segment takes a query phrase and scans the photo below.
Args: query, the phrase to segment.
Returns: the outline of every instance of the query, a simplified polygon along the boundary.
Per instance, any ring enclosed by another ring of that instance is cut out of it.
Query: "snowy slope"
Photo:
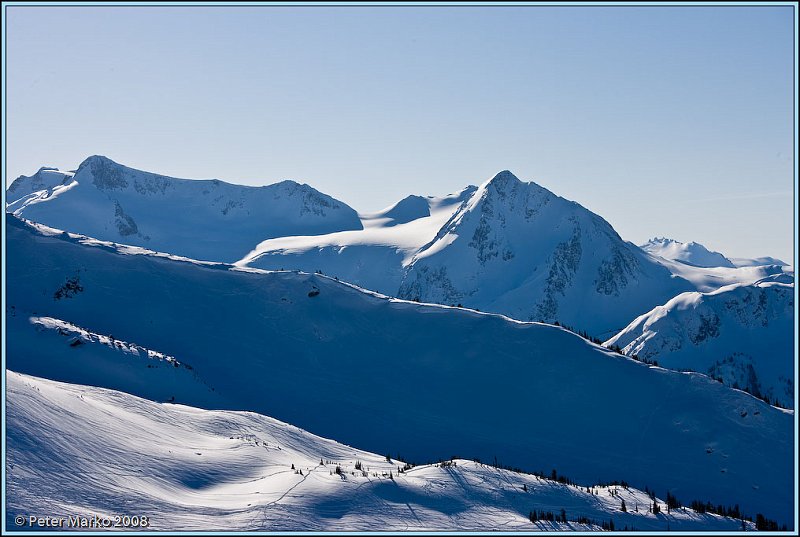
[[[12,204],[18,208],[28,204],[36,203],[56,197],[63,192],[74,186],[73,180],[74,172],[61,171],[55,168],[43,167],[32,176],[28,177],[23,176],[14,181],[7,189],[7,203]]]
[[[730,260],[717,252],[710,252],[702,245],[692,242],[686,244],[666,238],[654,238],[640,248],[651,254],[658,263],[662,265],[674,275],[689,281],[697,291],[707,293],[733,284],[753,284],[768,277],[781,277],[784,273],[793,279],[794,268],[780,260],[770,257],[751,259],[735,258]]]
[[[112,334],[99,334],[65,321],[49,317],[25,315],[19,315],[15,306],[7,308],[6,329],[16,348],[25,348],[24,355],[10,357],[10,362],[15,363],[20,359],[26,362],[25,371],[31,374],[63,380],[69,382],[79,382],[132,392],[152,400],[165,401],[175,399],[181,401],[203,401],[207,407],[219,407],[222,402],[211,386],[198,377],[191,365],[175,357],[142,346],[134,342],[119,340]]]
[[[8,189],[6,210],[30,220],[102,239],[200,259],[219,261],[233,261],[242,257],[265,238],[289,235],[311,235],[362,228],[361,223],[355,211],[346,205],[308,186],[289,181],[262,187],[249,187],[229,184],[216,180],[193,180],[175,179],[122,166],[105,157],[93,156],[85,160],[74,174],[44,168],[31,177],[20,176]]]
[[[753,266],[774,265],[785,266],[789,264],[779,259],[767,256],[765,257],[760,257],[751,259],[749,258],[731,258],[731,262],[738,267]]]
[[[770,264],[762,265],[758,264],[737,266],[733,268],[721,267],[698,267],[660,257],[652,257],[673,274],[689,282],[694,286],[696,291],[703,292],[710,292],[729,285],[738,284],[752,284],[766,278],[785,275],[793,279],[794,273],[794,268],[788,265]]]
[[[616,334],[634,318],[684,291],[710,291],[731,283],[749,283],[787,269],[743,261],[738,269],[722,256],[695,243],[683,244],[665,239],[647,243],[652,255],[622,240],[607,222],[579,205],[559,197],[534,183],[523,183],[506,170],[478,187],[471,186],[445,197],[410,196],[377,213],[358,214],[344,204],[309,187],[289,181],[261,188],[236,186],[218,181],[187,181],[134,170],[97,156],[88,158],[75,173],[44,168],[31,177],[21,177],[9,187],[7,211],[61,229],[177,255],[267,269],[291,269],[328,274],[390,296],[453,305],[458,304],[528,320],[556,321],[603,338]]]
[[[484,310],[501,312],[521,320],[557,321],[596,334],[618,331],[634,316],[647,310],[660,297],[666,300],[678,293],[692,288],[690,283],[674,276],[636,247],[622,240],[606,221],[577,204],[559,197],[534,183],[524,183],[505,170],[482,185],[439,232],[436,238],[418,253],[411,264],[399,292],[400,297],[443,303],[461,303]]]
[[[579,205],[559,197],[533,183],[523,183],[506,170],[478,187],[471,187],[446,199],[452,202],[431,207],[428,218],[420,197],[409,197],[390,208],[371,227],[365,223],[365,230],[317,237],[289,237],[265,241],[237,264],[270,269],[295,268],[326,273],[391,296],[451,305],[458,304],[508,315],[518,319],[556,321],[597,334],[618,331],[637,315],[683,291],[695,289],[690,283],[674,276],[650,256],[620,238],[607,222]]]
[[[256,530],[289,531],[375,530],[379,521],[381,530],[599,530],[599,525],[613,519],[616,529],[741,531],[742,521],[673,508],[668,515],[664,499],[659,499],[660,514],[647,511],[653,501],[642,491],[615,486],[578,487],[463,460],[404,469],[403,463],[315,436],[296,427],[250,412],[211,411],[173,404],[160,404],[115,391],[46,380],[9,371],[7,403],[8,483],[8,528],[15,528],[12,517],[20,513],[92,516],[147,515],[150,530]],[[531,509],[559,513],[563,508],[570,523],[529,521]],[[580,517],[591,519],[595,524],[572,522]],[[624,500],[627,512],[619,510]]]
[[[236,265],[270,269],[281,269],[288,268],[312,272],[321,271],[357,285],[392,296],[396,296],[407,266],[418,251],[435,237],[437,232],[451,217],[458,208],[470,198],[476,187],[470,186],[458,192],[442,197],[427,197],[411,196],[377,213],[360,214],[364,230],[346,231],[319,236],[282,237],[263,241]]]
[[[640,247],[644,250],[654,255],[681,262],[698,267],[721,267],[734,268],[735,264],[719,252],[710,251],[701,244],[695,242],[683,243],[672,239],[655,237]]]
[[[790,407],[794,407],[794,287],[793,278],[787,274],[779,274],[750,285],[734,284],[709,293],[690,292],[682,294],[636,319],[624,330],[604,344],[620,346],[626,354],[657,361],[662,366],[677,369],[690,369],[706,373],[728,384],[768,398]]]
[[[224,265],[173,259],[31,226],[8,215],[7,305],[19,323],[7,337],[7,365],[12,370],[119,388],[130,393],[207,408],[242,409],[264,413],[327,437],[377,453],[393,451],[415,462],[461,455],[532,470],[555,468],[581,483],[624,479],[636,487],[673,492],[681,501],[710,500],[789,523],[793,512],[793,415],[702,376],[656,369],[605,350],[559,328],[461,309],[388,299],[318,275],[288,272],[266,273]],[[154,394],[126,378],[145,358],[106,347],[98,337],[99,335],[172,357],[192,370],[153,369],[154,375],[170,375],[173,390]],[[36,331],[45,317],[96,334],[97,341],[71,347],[72,337],[47,328]],[[100,376],[83,365],[93,358],[80,353],[97,354],[106,371]]]

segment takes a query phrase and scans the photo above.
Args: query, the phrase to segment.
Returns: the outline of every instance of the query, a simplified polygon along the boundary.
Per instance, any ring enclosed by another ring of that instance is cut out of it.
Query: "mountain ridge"
[[[658,256],[703,268],[719,267],[732,268],[736,266],[732,261],[719,252],[709,250],[701,244],[695,242],[683,243],[672,239],[655,237],[639,247],[644,250]]]
[[[733,387],[744,389],[757,396],[790,408],[794,408],[794,345],[793,338],[794,316],[794,278],[787,274],[776,274],[751,284],[733,284],[708,293],[693,292],[683,293],[637,318],[603,345],[620,347],[623,353],[649,360],[656,360],[661,365],[675,369],[690,369],[705,373]]]
[[[37,175],[19,178],[9,187],[6,211],[45,224],[106,240],[111,240],[199,259],[233,262],[237,260],[266,238],[294,234],[321,234],[363,227],[357,213],[347,205],[304,184],[288,180],[260,187],[236,185],[215,179],[199,180],[179,179],[133,169],[102,156],[94,155],[84,160],[75,173],[49,171],[49,175],[62,174],[64,185],[45,184]]]
[[[25,373],[36,364],[53,375],[71,375],[70,382],[82,383],[91,370],[68,367],[79,355],[111,365],[103,383],[115,381],[134,391],[121,366],[133,360],[155,375],[164,369],[147,369],[148,357],[114,350],[99,342],[71,346],[72,336],[59,334],[57,328],[38,330],[29,317],[55,319],[136,348],[150,349],[186,365],[230,407],[264,412],[319,434],[375,452],[396,449],[409,458],[450,457],[455,453],[524,468],[531,464],[531,452],[577,480],[624,479],[635,486],[668,489],[685,500],[711,498],[783,521],[791,520],[791,415],[698,374],[682,374],[648,366],[600,348],[563,329],[454,308],[383,298],[319,275],[288,272],[265,273],[226,265],[181,261],[62,234],[54,230],[44,233],[8,214],[8,250],[17,262],[9,266],[7,305],[15,309],[13,338],[8,339],[8,368]],[[181,402],[207,408],[203,389],[186,390]],[[178,367],[176,381],[195,382]],[[548,412],[531,414],[531,408],[549,408]]]

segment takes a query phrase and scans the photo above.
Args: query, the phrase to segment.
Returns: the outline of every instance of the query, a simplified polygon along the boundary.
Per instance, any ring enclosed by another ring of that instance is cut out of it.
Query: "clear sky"
[[[503,168],[578,202],[607,219],[625,239],[639,244],[656,235],[700,242],[731,257],[776,256],[790,262],[793,257],[793,81],[794,14],[791,6],[549,7],[540,5],[508,7],[272,7],[54,7],[6,6],[7,145],[6,182],[46,165],[73,170],[85,157],[98,153],[135,168],[186,178],[216,178],[240,184],[269,184],[286,178],[308,183],[362,211],[378,210],[410,194],[441,195],[482,182]]]

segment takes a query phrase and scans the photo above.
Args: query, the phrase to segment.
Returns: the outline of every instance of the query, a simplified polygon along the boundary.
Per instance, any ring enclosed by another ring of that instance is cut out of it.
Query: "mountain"
[[[386,228],[399,224],[407,223],[421,218],[425,218],[431,216],[430,198],[424,198],[420,196],[411,195],[375,215],[375,218],[385,218],[388,220],[385,224]]]
[[[181,405],[156,403],[120,392],[82,385],[64,384],[8,371],[6,424],[7,452],[7,527],[22,530],[11,519],[19,513],[56,513],[63,517],[102,517],[115,513],[146,516],[146,530],[193,531],[373,531],[378,520],[382,531],[466,531],[599,530],[611,520],[617,529],[737,532],[755,524],[686,509],[669,509],[663,499],[657,499],[661,514],[648,511],[653,501],[647,493],[625,486],[576,486],[461,459],[412,467],[403,462],[327,440],[287,424],[252,412],[210,411]],[[560,515],[563,508],[568,522],[529,520],[532,509]],[[46,508],[58,505],[58,512]]]
[[[478,187],[471,187],[447,198],[457,203],[440,204],[426,217],[421,198],[406,198],[384,214],[402,213],[404,225],[393,225],[393,233],[388,233],[381,224],[363,231],[316,237],[277,239],[264,242],[237,264],[272,269],[289,267],[326,273],[391,296],[445,304],[460,304],[525,320],[557,321],[594,334],[613,333],[625,326],[631,319],[683,291],[696,290],[691,283],[673,275],[656,260],[621,238],[606,221],[574,202],[568,201],[533,183],[524,183],[506,170]],[[416,240],[406,240],[401,231],[408,231]]]
[[[606,221],[574,202],[568,201],[533,183],[524,183],[505,170],[483,184],[438,233],[436,238],[418,252],[410,264],[398,294],[404,298],[443,303],[461,303],[484,310],[501,312],[517,319],[528,320],[557,321],[596,334],[617,331],[658,297],[667,298],[693,287],[690,283],[673,275],[634,246],[622,240]]]
[[[86,159],[74,173],[44,167],[31,177],[21,176],[7,190],[7,211],[44,224],[105,240],[144,247],[187,257],[216,261],[236,261],[265,238],[289,235],[312,235],[362,228],[360,220],[352,208],[306,185],[288,181],[262,187],[232,185],[218,180],[193,180],[177,179],[129,168],[102,156],[93,156]]]
[[[695,291],[704,292],[712,292],[728,285],[741,284],[750,285],[769,277],[785,277],[794,278],[794,270],[792,266],[775,264],[757,264],[737,266],[733,268],[721,267],[698,267],[681,262],[653,256],[654,260],[674,275],[691,283]]]
[[[768,257],[760,257],[751,259],[747,258],[731,258],[731,262],[738,267],[759,266],[770,265],[787,266],[787,263],[779,259],[767,256]]]
[[[288,268],[312,272],[320,271],[348,282],[391,296],[396,296],[408,266],[415,254],[435,237],[437,232],[472,195],[478,187],[470,186],[458,192],[442,197],[430,197],[411,196],[379,212],[360,214],[364,230],[346,231],[318,236],[283,237],[263,241],[254,250],[237,262],[238,266],[270,269],[274,270]]]
[[[794,511],[793,414],[698,374],[680,373],[649,366],[594,345],[564,329],[458,308],[390,299],[315,273],[273,272],[188,260],[66,233],[7,215],[7,365],[10,370],[57,380],[116,388],[131,394],[200,407],[260,412],[329,438],[376,453],[394,452],[413,463],[464,456],[532,471],[553,468],[581,484],[625,480],[636,488],[668,491],[684,502],[709,500],[790,524]],[[204,473],[186,467],[187,475],[197,475],[202,488]]]
[[[57,228],[98,238],[186,257],[272,270],[291,269],[324,273],[389,296],[452,305],[459,304],[524,320],[554,321],[603,339],[615,334],[635,318],[684,291],[708,292],[733,283],[751,283],[776,272],[791,272],[791,268],[745,260],[735,266],[730,261],[696,243],[683,244],[667,239],[655,239],[641,249],[623,240],[600,216],[533,183],[524,183],[505,170],[478,187],[471,186],[444,197],[409,196],[379,212],[358,214],[346,205],[305,185],[288,181],[264,187],[244,187],[221,182],[174,179],[125,167],[103,157],[88,157],[75,173],[44,167],[32,177],[20,177],[8,188],[7,212]]]
[[[735,268],[734,263],[719,252],[710,251],[701,244],[695,242],[683,243],[672,239],[655,237],[640,247],[644,250],[654,255],[668,259],[682,262],[692,266],[703,267],[720,267]]]
[[[656,361],[663,366],[675,369],[689,369],[706,373],[729,385],[790,407],[794,407],[794,280],[789,274],[778,274],[750,285],[734,284],[709,293],[691,292],[682,294],[634,320],[628,327],[605,343],[606,346],[619,346],[625,354]]]

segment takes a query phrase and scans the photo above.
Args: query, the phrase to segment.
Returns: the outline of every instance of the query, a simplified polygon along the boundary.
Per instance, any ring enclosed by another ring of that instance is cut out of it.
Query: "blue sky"
[[[409,194],[442,195],[485,180],[503,168],[578,202],[607,219],[625,239],[640,243],[655,235],[697,241],[733,257],[772,255],[790,262],[793,257],[793,96],[794,13],[791,6],[549,7],[538,5],[509,7],[52,7],[6,6],[7,183],[44,165],[73,169],[90,154],[102,154],[129,166],[179,177],[216,178],[241,184],[265,184],[287,179],[306,182],[362,211],[378,210]]]

